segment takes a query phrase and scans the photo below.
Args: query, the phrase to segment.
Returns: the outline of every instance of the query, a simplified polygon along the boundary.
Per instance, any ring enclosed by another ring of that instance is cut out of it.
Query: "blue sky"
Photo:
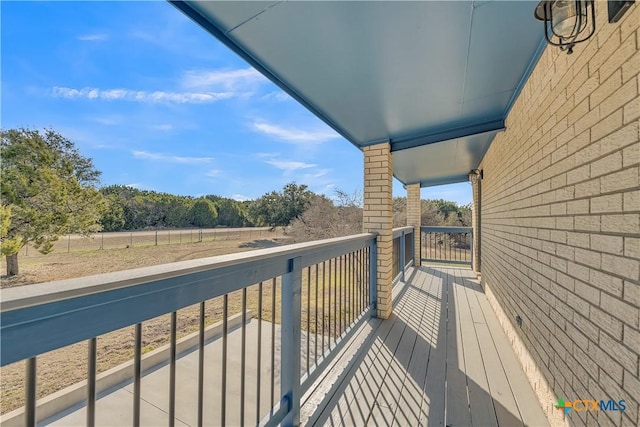
[[[362,153],[167,2],[13,2],[1,1],[1,53],[1,126],[6,129],[17,127],[52,128],[73,141],[85,156],[91,157],[102,174],[102,185],[121,184],[143,189],[193,196],[213,194],[240,199],[252,199],[292,181],[309,186],[311,190],[333,196],[336,188],[351,193],[363,189]],[[471,201],[470,184],[463,183],[422,190],[422,198],[443,198],[465,204]],[[399,182],[394,179],[394,196],[406,195]]]

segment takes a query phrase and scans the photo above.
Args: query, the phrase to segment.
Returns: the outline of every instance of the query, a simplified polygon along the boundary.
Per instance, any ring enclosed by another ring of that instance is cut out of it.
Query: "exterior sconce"
[[[474,175],[478,177],[479,179],[483,179],[483,169],[474,169],[470,171],[469,175]]]
[[[595,17],[594,0],[546,0],[540,2],[537,6],[535,12],[536,19],[543,21],[546,41],[551,45],[560,47],[562,51],[567,51],[567,54],[571,54],[576,43],[584,42],[590,38],[595,32]]]

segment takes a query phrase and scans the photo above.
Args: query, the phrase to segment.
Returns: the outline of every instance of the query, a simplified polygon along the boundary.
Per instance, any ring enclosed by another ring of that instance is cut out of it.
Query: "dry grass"
[[[2,287],[21,285],[82,276],[250,250],[278,245],[277,235],[270,239],[246,241],[221,241],[165,246],[160,246],[54,254],[43,257],[21,257],[21,277],[3,281]],[[340,335],[346,325],[356,314],[347,309],[351,300],[360,302],[363,296],[355,286],[337,285],[356,282],[362,270],[355,268],[347,269],[346,261],[340,270],[326,263],[303,271],[302,292],[302,328],[333,336]],[[86,379],[87,353],[87,342],[82,342],[38,356],[38,394],[39,398]],[[131,359],[133,355],[134,327],[130,326],[98,337],[98,372],[103,372]],[[2,414],[24,405],[24,361],[1,368]],[[168,343],[170,334],[170,314],[143,322],[143,352],[150,351]],[[280,279],[265,282],[262,286],[262,319],[279,323],[280,315]],[[178,311],[178,338],[198,330],[200,305],[195,305]],[[205,323],[209,325],[223,319],[223,296],[205,302]],[[248,288],[246,294],[246,307],[253,312],[254,317],[258,316],[259,288],[257,284]],[[228,315],[242,312],[243,292],[239,290],[228,295]],[[276,290],[274,311],[271,303],[274,282]],[[342,320],[342,325],[336,325],[336,318]]]

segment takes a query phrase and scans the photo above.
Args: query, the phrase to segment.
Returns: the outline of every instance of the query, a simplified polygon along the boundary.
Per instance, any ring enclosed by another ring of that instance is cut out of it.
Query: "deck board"
[[[472,272],[468,269],[439,267],[435,268],[421,267],[408,273],[409,282],[395,287],[394,315],[388,320],[373,319],[358,337],[359,345],[349,346],[343,351],[351,351],[348,357],[340,356],[342,371],[339,376],[333,375],[333,386],[323,385],[322,405],[311,416],[301,419],[304,424],[340,426],[426,425],[445,426],[548,425],[545,417],[507,339]]]
[[[447,426],[471,426],[471,416],[468,397],[467,378],[465,372],[463,343],[461,333],[460,322],[458,318],[458,308],[456,302],[454,277],[451,270],[445,270],[446,274],[444,284],[447,294],[446,316],[447,320],[446,335],[446,389],[445,422]]]
[[[463,286],[455,286],[455,293],[459,308],[457,312],[462,332],[462,343],[464,351],[465,371],[467,378],[467,383],[471,416],[474,424],[485,426],[496,426],[498,423],[491,399],[491,395],[486,390],[490,390],[481,349],[480,338],[477,333],[476,327],[478,321],[477,317],[478,313],[474,313],[475,306],[467,294],[468,289]],[[462,278],[458,277],[456,285],[461,284]]]
[[[487,329],[494,343],[496,349],[500,349],[498,355],[502,364],[505,373],[508,373],[507,379],[511,387],[514,391],[513,396],[521,415],[524,426],[532,426],[541,425],[547,422],[544,413],[539,405],[534,405],[530,404],[537,399],[527,380],[525,375],[509,341],[503,332],[496,317],[487,300],[481,292],[480,286],[475,280],[466,278],[465,282],[470,284],[480,291],[475,293],[475,300],[482,311]]]
[[[401,401],[395,408],[393,425],[400,426],[410,426],[419,425],[422,414],[422,407],[428,405],[422,392],[426,376],[429,358],[430,346],[425,336],[429,333],[426,322],[431,322],[431,317],[428,316],[428,305],[423,303],[419,314],[409,318],[409,326],[418,328],[410,331],[414,343],[400,394]],[[433,291],[433,276],[423,275],[417,278],[415,285],[418,289]],[[426,412],[423,417],[426,419]]]

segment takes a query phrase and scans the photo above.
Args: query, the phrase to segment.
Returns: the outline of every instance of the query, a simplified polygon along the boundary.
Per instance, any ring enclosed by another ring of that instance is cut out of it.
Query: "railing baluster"
[[[37,365],[36,356],[28,359],[26,363],[25,394],[25,425],[28,427],[32,427],[36,425],[36,400],[37,378]]]
[[[257,349],[257,368],[256,372],[257,376],[256,381],[256,425],[259,424],[261,417],[260,403],[261,389],[261,361],[262,339],[262,308],[263,286],[263,282],[260,281],[258,291],[258,326]]]
[[[351,290],[350,313],[351,320],[350,324],[354,322],[356,315],[357,301],[355,296],[356,286],[356,254],[357,253],[353,252],[350,254],[351,262],[350,270],[351,282],[350,286]]]
[[[370,277],[369,286],[369,299],[370,303],[373,307],[374,314],[377,318],[377,271],[377,238],[370,247],[369,262],[369,273]]]
[[[352,305],[351,296],[351,253],[347,253],[347,282],[345,299],[347,303],[346,304],[347,308],[345,326],[346,331],[351,323],[351,303]]]
[[[364,256],[363,260],[364,268],[364,275],[365,279],[363,283],[364,303],[365,309],[369,304],[369,297],[368,290],[370,278],[369,277],[369,262],[368,264],[369,256],[369,248],[364,248]]]
[[[241,386],[240,409],[240,425],[243,426],[244,424],[245,402],[245,374],[246,352],[246,316],[247,294],[247,288],[243,288],[242,293],[242,326],[241,333],[242,337],[241,354]]]
[[[202,427],[203,425],[204,391],[204,362],[205,340],[205,301],[200,303],[199,331],[198,366],[198,403],[197,426]]]
[[[333,335],[332,330],[331,314],[332,310],[332,291],[331,289],[333,272],[332,269],[332,259],[329,259],[328,264],[329,275],[328,282],[328,334],[329,332],[328,341],[329,348],[331,348],[331,336]],[[335,335],[334,337],[334,344],[335,342]]]
[[[310,307],[311,297],[311,267],[307,267],[307,309],[306,316],[307,320],[306,331],[306,370],[308,374],[310,367],[310,342],[311,334],[310,327],[311,305]]]
[[[170,385],[169,408],[169,426],[172,427],[175,425],[175,400],[176,378],[176,352],[177,330],[177,312],[171,312],[171,327],[170,360]]]
[[[343,255],[340,256],[339,273],[338,292],[339,296],[338,301],[339,305],[338,310],[339,321],[338,322],[339,328],[337,336],[340,337],[342,334],[343,321],[342,308],[342,298],[343,300],[342,289],[343,281],[344,277],[342,272],[343,270]]]
[[[96,364],[97,342],[97,338],[94,337],[88,340],[88,363],[87,386],[87,402],[86,423],[88,427],[92,427],[95,425],[96,391],[96,373],[97,369]]]
[[[360,264],[360,284],[359,288],[360,296],[360,314],[365,308],[365,303],[366,293],[364,292],[365,286],[364,288],[365,280],[365,254],[366,250],[361,248],[359,252]]]
[[[222,354],[222,373],[221,396],[221,425],[226,426],[226,401],[227,389],[226,385],[227,379],[227,357],[228,335],[228,294],[223,295],[223,331]]]
[[[326,274],[326,263],[327,262],[323,261],[322,266],[322,354],[325,354],[325,316],[325,296]]]
[[[399,265],[401,276],[401,280],[404,284],[405,280],[405,249],[406,245],[405,240],[405,236],[404,231],[403,231],[400,237],[399,248],[399,257],[400,261]]]
[[[318,298],[318,290],[319,286],[318,279],[318,263],[315,266],[315,284],[314,282],[315,288],[315,325],[314,332],[315,330],[314,347],[314,361],[317,366],[318,352],[318,305],[319,307]]]
[[[141,352],[142,344],[142,323],[136,323],[135,328],[134,362],[134,372],[133,415],[133,426],[140,426],[140,413],[141,391],[141,362],[142,350]]]
[[[272,278],[272,311],[271,334],[271,372],[270,395],[270,401],[271,406],[272,410],[274,406],[274,389],[275,355],[275,337],[276,309],[276,278]]]
[[[349,255],[345,253],[344,258],[344,267],[343,276],[344,280],[343,285],[344,283],[343,290],[343,323],[342,334],[346,331],[348,324],[348,309],[349,311],[348,302],[348,295],[349,277],[348,273],[349,273],[348,267],[349,261]]]

